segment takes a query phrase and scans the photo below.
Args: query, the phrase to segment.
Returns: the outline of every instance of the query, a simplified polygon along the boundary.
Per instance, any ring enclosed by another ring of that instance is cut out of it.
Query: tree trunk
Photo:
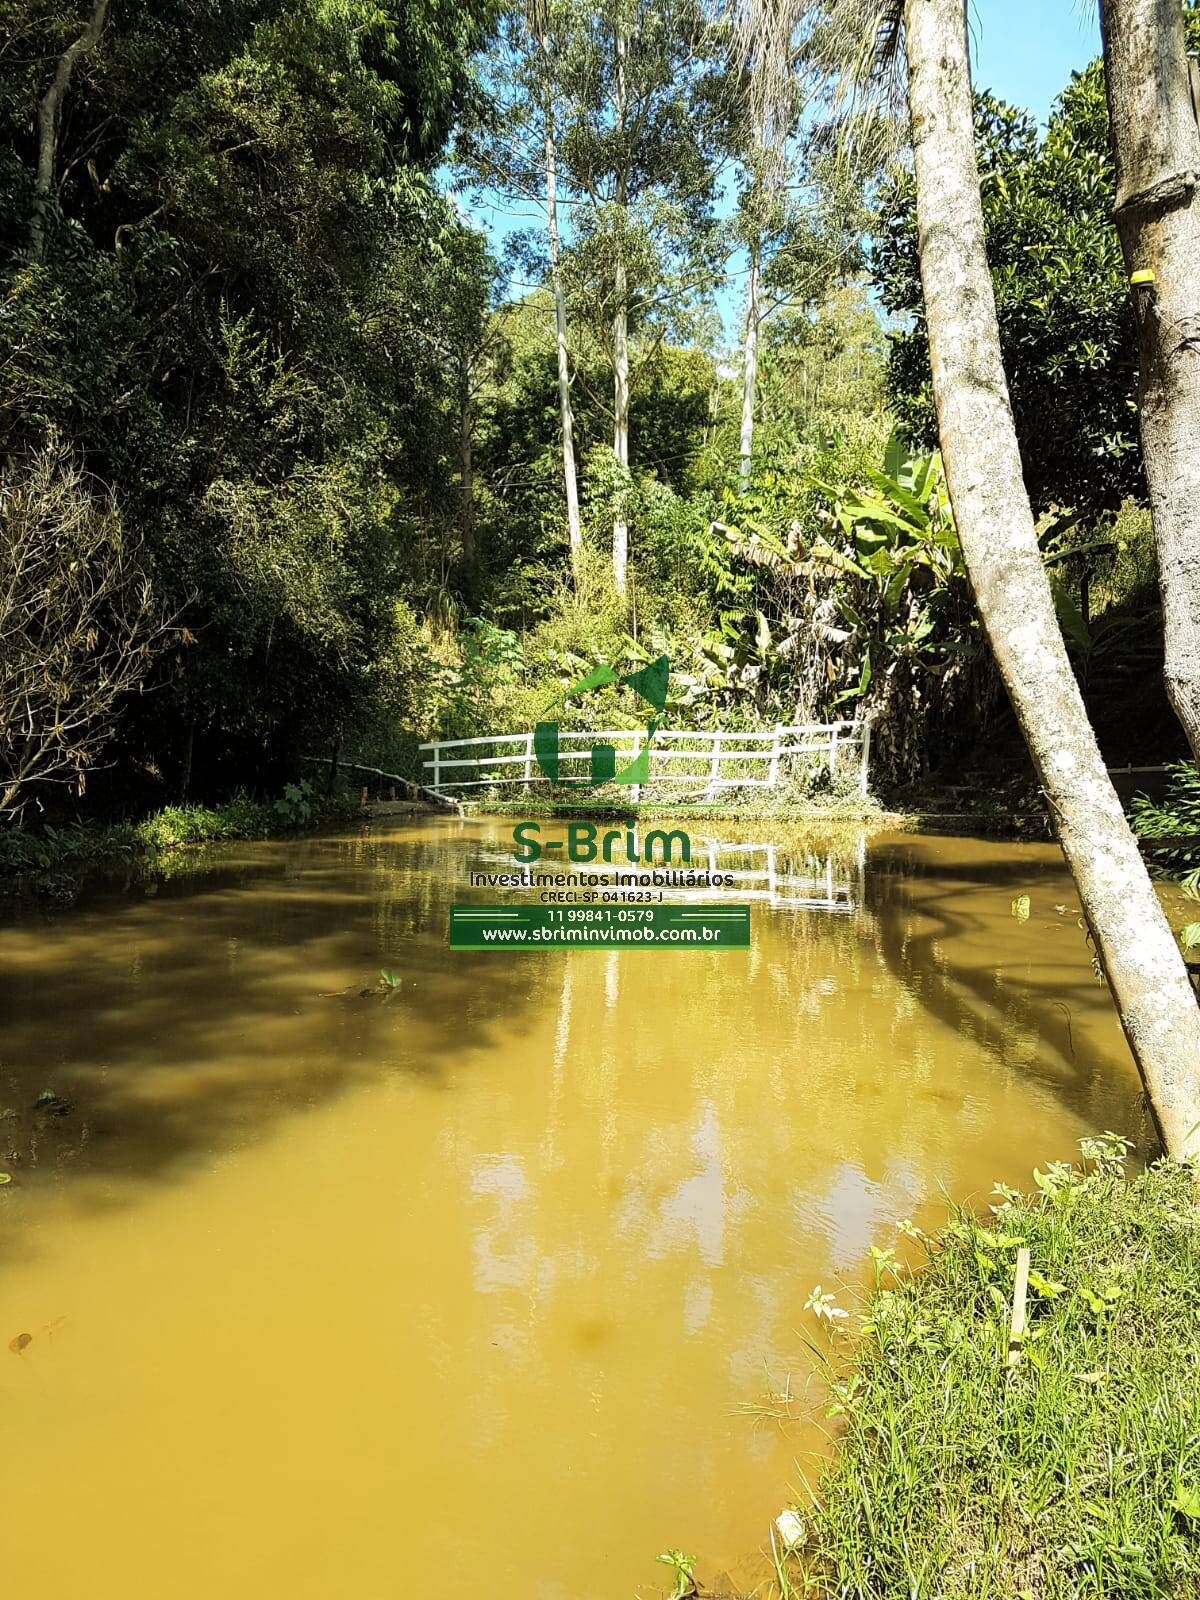
[[[58,133],[62,104],[78,57],[93,48],[98,41],[105,23],[109,0],[95,0],[91,16],[80,35],[59,57],[53,80],[39,104],[37,115],[37,159],[35,175],[33,209],[30,227],[29,258],[37,263],[44,262],[47,224],[50,212],[57,153]]]
[[[751,472],[759,324],[758,296],[759,249],[757,242],[751,246],[748,283],[744,349],[742,414],[740,441],[740,486],[743,492],[749,487]]]
[[[985,243],[974,142],[965,0],[905,0],[905,32],[917,200],[918,239],[939,433],[949,489],[971,585],[995,656],[1030,750],[1164,1145],[1176,1159],[1200,1154],[1200,1012],[1182,959],[1104,766],[1058,626],[1024,482],[1002,358]]]
[[[460,379],[459,418],[457,446],[459,477],[459,523],[462,546],[462,565],[469,583],[473,584],[477,563],[476,530],[473,472],[473,411],[470,390],[470,367],[465,361]]]
[[[179,798],[181,803],[186,803],[189,793],[193,764],[195,732],[195,720],[189,721],[179,787]]]
[[[614,364],[614,452],[619,465],[627,476],[629,461],[629,368],[628,345],[628,291],[624,231],[627,200],[626,173],[623,165],[615,181],[618,229],[614,277],[613,360]],[[624,597],[627,588],[628,540],[624,482],[618,488],[619,498],[613,525],[613,575],[618,596]],[[616,38],[617,71],[616,78],[616,121],[618,134],[623,142],[625,132],[627,39],[619,27]],[[626,153],[623,148],[618,158],[622,164],[626,161]]]
[[[1117,181],[1115,218],[1128,272],[1153,272],[1153,283],[1133,289],[1139,362],[1138,401],[1141,439],[1154,529],[1164,620],[1166,689],[1196,759],[1200,763],[1200,198],[1200,138],[1191,99],[1183,13],[1178,0],[1102,0],[1101,17],[1111,137]]]
[[[615,291],[617,303],[613,326],[614,340],[614,452],[625,477],[629,471],[629,368],[627,334],[627,282],[623,256],[619,255],[615,275]],[[617,593],[622,596],[626,594],[628,557],[628,531],[625,499],[626,486],[623,481],[618,488],[619,499],[613,526],[613,571]]]
[[[573,571],[577,571],[582,545],[582,541],[574,444],[565,298],[560,268],[560,249],[557,214],[556,181],[556,161],[552,101],[548,92],[545,116],[545,160],[550,266],[555,312],[559,399],[560,405],[563,470],[566,499],[570,557]]]

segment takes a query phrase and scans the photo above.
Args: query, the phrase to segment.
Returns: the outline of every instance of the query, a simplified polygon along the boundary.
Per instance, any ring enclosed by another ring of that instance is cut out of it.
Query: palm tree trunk
[[[566,501],[570,557],[573,571],[578,569],[582,540],[573,432],[573,418],[565,298],[560,267],[560,246],[557,215],[556,162],[552,99],[548,92],[545,113],[545,165],[551,281],[554,299],[563,468]],[[552,81],[547,74],[547,85]]]
[[[1138,401],[1141,439],[1152,513],[1164,617],[1165,681],[1170,700],[1200,763],[1200,197],[1200,137],[1191,98],[1182,9],[1177,0],[1102,0],[1101,17],[1111,138],[1117,177],[1116,221],[1128,272],[1152,272],[1153,282],[1133,289],[1139,361]]]
[[[1104,766],[1059,630],[1024,481],[1000,348],[992,284],[986,254],[974,141],[965,0],[905,0],[905,33],[917,197],[918,241],[940,441],[963,553],[981,617],[1057,825],[1060,840],[1167,1151],[1179,1159],[1200,1154],[1200,1013],[1185,967]]]
[[[740,440],[740,487],[744,491],[748,488],[751,474],[753,434],[756,389],[759,322],[758,297],[759,249],[756,241],[751,247],[750,254],[744,346],[742,412]]]

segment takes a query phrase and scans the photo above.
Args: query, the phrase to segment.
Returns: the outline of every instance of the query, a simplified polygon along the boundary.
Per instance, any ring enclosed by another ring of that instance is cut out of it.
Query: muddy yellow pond
[[[1103,1127],[1147,1137],[1129,1054],[1093,972],[1070,881],[1052,847],[892,836],[829,850],[754,834],[706,839],[753,908],[749,952],[454,954],[446,950],[449,903],[469,897],[467,873],[503,867],[508,824],[437,819],[375,833],[226,848],[190,875],[0,926],[0,1164],[14,1179],[0,1191],[0,1381],[5,1589],[39,1600],[378,1600],[482,1594],[493,1600],[632,1600],[670,1587],[657,1553],[681,1547],[711,1584],[758,1582],[769,1528],[817,1450],[805,1339],[819,1332],[803,1304],[817,1282],[850,1303],[869,1245],[893,1243],[897,1219],[935,1220],[946,1192],[982,1198]]]

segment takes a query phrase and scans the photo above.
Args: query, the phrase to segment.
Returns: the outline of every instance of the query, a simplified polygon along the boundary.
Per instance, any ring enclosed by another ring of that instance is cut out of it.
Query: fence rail
[[[769,731],[725,731],[657,730],[650,744],[647,785],[680,784],[713,796],[720,790],[776,787],[803,759],[836,775],[845,763],[851,764],[860,794],[867,794],[870,750],[870,722],[841,721],[823,724],[779,724]],[[544,784],[552,782],[537,766],[532,731],[421,744],[429,789],[444,796],[450,787],[456,790]],[[558,759],[560,768],[572,762],[590,763],[591,747],[599,740],[612,745],[619,760],[628,762],[641,754],[647,735],[641,730],[559,731]],[[640,786],[632,786],[632,799],[640,799]],[[693,770],[683,770],[681,763],[690,763]]]

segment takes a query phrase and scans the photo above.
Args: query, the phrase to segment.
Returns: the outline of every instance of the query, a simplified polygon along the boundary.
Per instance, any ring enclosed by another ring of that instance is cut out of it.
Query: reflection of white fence
[[[859,841],[853,870],[830,854],[806,853],[802,865],[793,859],[790,851],[773,843],[721,843],[708,839],[694,841],[703,848],[703,858],[695,857],[692,864],[733,877],[735,885],[727,892],[735,899],[765,899],[773,906],[803,907],[850,913],[862,904],[865,866],[865,835]],[[742,855],[753,858],[745,869],[734,868],[726,858]]]
[[[849,766],[863,795],[867,792],[871,724],[842,721],[828,724],[780,725],[765,732],[657,730],[650,744],[648,785],[685,785],[710,797],[721,790],[779,786],[782,776],[800,761],[827,768],[832,776]],[[550,783],[536,762],[533,731],[422,744],[428,787],[440,795],[450,789],[496,788]],[[643,750],[647,734],[642,730],[560,731],[558,758],[566,779],[585,777],[594,743],[613,745],[619,767],[636,758]],[[640,786],[632,787],[632,799],[640,799]]]
[[[798,861],[792,848],[771,843],[725,842],[693,835],[690,870],[724,874],[734,879],[732,886],[685,888],[675,885],[662,888],[667,899],[696,899],[710,902],[724,897],[735,901],[762,900],[774,907],[815,909],[843,913],[853,912],[863,903],[866,850],[865,835],[860,835],[852,862],[842,855],[807,850]],[[650,873],[658,866],[658,862],[564,863],[554,858],[543,857],[582,877],[597,877],[615,872]],[[488,859],[510,871],[512,856],[489,852]],[[631,829],[635,851],[640,854],[642,830],[636,826]],[[734,864],[738,857],[750,858],[741,867]],[[671,866],[679,870],[680,862],[672,857]]]

